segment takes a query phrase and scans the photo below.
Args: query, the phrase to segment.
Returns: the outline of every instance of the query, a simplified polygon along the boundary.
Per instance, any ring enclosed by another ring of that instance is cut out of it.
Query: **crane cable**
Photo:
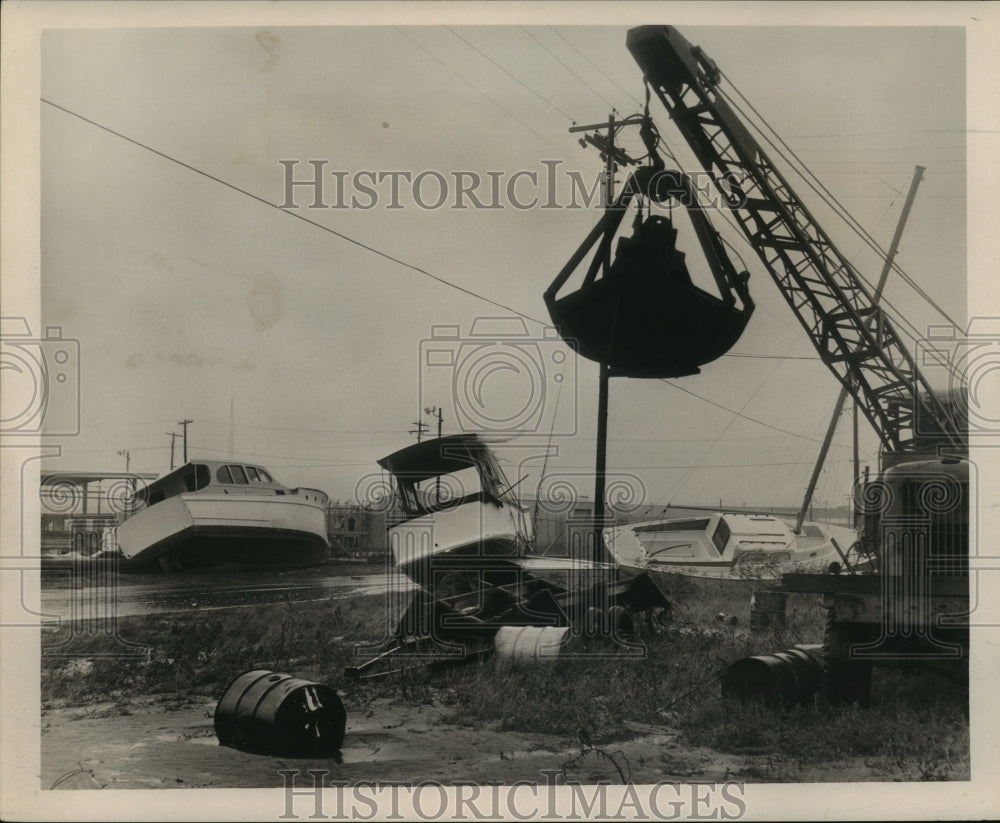
[[[742,115],[749,126],[757,130],[763,140],[803,178],[804,182],[846,222],[851,230],[861,238],[863,242],[885,258],[886,254],[866,231],[855,228],[856,221],[845,208],[830,195],[834,202],[832,203],[810,182],[802,171],[797,170],[781,150],[728,94],[721,87],[718,92],[729,101],[735,111]],[[922,335],[892,302],[883,294],[880,299],[880,304],[890,310],[892,315],[900,325],[904,327],[913,340],[922,340]],[[901,274],[906,282],[913,286],[916,292],[954,326],[960,328],[945,311],[925,293],[894,261],[891,267]],[[959,376],[957,367],[932,348],[928,348],[928,353],[955,378]],[[731,215],[723,211],[724,217],[731,227],[735,228],[741,237],[745,239],[745,234],[735,224]],[[668,145],[665,150],[682,171],[683,166]],[[851,266],[852,271],[872,289],[872,284],[859,272]],[[802,160],[795,157],[809,175],[815,177]],[[748,103],[760,119],[765,119]],[[767,127],[781,140],[770,126]]]
[[[880,256],[883,261],[887,259],[887,253],[820,180],[726,75],[721,73],[739,97],[780,144],[780,148],[757,123],[753,121],[733,98],[723,88],[719,87],[719,92],[758,132],[767,143],[791,168],[797,172],[810,189],[820,197],[848,226],[861,240]],[[944,318],[956,328],[960,328],[959,324],[893,260],[890,265],[910,287]]]

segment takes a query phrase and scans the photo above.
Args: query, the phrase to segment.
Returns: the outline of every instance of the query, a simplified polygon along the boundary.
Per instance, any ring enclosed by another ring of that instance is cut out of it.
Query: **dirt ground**
[[[215,698],[172,690],[114,695],[113,682],[101,683],[107,702],[82,702],[72,689],[55,690],[41,705],[41,784],[42,789],[279,788],[285,785],[281,770],[327,769],[329,782],[427,781],[513,784],[518,781],[545,783],[545,773],[560,772],[563,782],[651,784],[670,781],[839,783],[922,779],[887,758],[844,757],[828,761],[765,752],[764,746],[727,753],[688,744],[679,728],[682,719],[673,712],[663,712],[662,726],[631,722],[615,725],[613,737],[580,742],[571,736],[508,730],[497,721],[462,726],[452,721],[463,693],[446,684],[426,686],[422,693],[370,694],[339,684],[348,719],[341,760],[278,758],[220,746],[214,730]],[[159,580],[155,601],[145,602],[146,580],[119,586],[119,598],[133,597],[141,615],[122,629],[175,654],[185,653],[175,639],[188,637],[198,615],[213,614],[217,621],[240,621],[247,612],[226,605],[215,611],[204,611],[210,579],[185,578],[176,595],[190,598],[196,590],[199,606],[161,616],[164,584]],[[309,639],[318,631],[362,631],[351,621],[384,619],[381,595],[367,599],[345,590],[346,601],[357,607],[334,620],[328,601],[279,606],[257,604],[258,624]],[[258,580],[236,581],[225,581],[237,594],[248,586],[258,600],[263,590]],[[219,654],[231,650],[199,635],[193,642]],[[275,582],[278,588],[301,582],[292,576]],[[43,680],[64,670],[43,670]],[[217,632],[226,633],[229,623],[219,622]],[[730,611],[738,601],[719,601]],[[272,651],[252,652],[270,660]],[[710,615],[718,611],[718,603],[711,602]],[[291,658],[285,670],[297,671]]]
[[[889,781],[894,777],[857,759],[828,764],[799,766],[771,755],[735,755],[679,745],[679,732],[668,727],[628,724],[627,738],[589,748],[564,737],[454,726],[443,721],[445,710],[434,698],[420,705],[381,700],[357,714],[349,706],[342,760],[278,758],[249,753],[218,745],[213,724],[215,701],[207,698],[160,695],[84,707],[48,708],[42,715],[42,787],[50,789],[263,788],[284,786],[281,769],[327,769],[329,781],[455,781],[512,783],[519,780],[543,782],[545,770],[563,770],[563,781],[622,783],[624,778],[638,784],[670,781],[820,782]]]

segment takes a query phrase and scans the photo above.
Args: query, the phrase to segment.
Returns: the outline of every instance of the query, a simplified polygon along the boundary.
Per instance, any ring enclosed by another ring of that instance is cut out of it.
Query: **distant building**
[[[328,505],[327,518],[327,529],[332,558],[370,558],[374,555],[384,556],[387,549],[386,528],[386,518],[384,513],[370,509],[356,503],[341,501],[333,501]]]
[[[548,498],[524,498],[520,501],[534,521],[535,552],[549,556],[594,557],[594,543],[596,536],[594,500],[582,496],[570,501],[555,500]],[[625,522],[622,514],[607,510],[605,517],[605,526],[619,525]]]
[[[140,473],[71,471],[42,471],[39,488],[41,508],[41,551],[43,555],[58,555],[73,552],[86,555],[93,554],[101,549],[104,530],[119,524],[133,511],[135,490],[147,481],[157,478],[155,474]]]

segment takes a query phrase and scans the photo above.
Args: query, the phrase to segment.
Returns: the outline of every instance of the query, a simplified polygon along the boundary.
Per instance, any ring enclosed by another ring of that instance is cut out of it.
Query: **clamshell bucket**
[[[655,172],[632,178],[622,197],[607,212],[543,295],[552,320],[563,339],[582,356],[607,365],[613,374],[632,377],[669,378],[699,373],[699,367],[721,356],[733,346],[744,331],[754,306],[746,287],[747,273],[736,274],[719,238],[699,205],[686,177],[677,172]],[[677,231],[669,217],[655,213],[636,223],[633,236],[618,238],[613,260],[610,255],[615,233],[624,216],[629,199],[644,192],[652,201],[674,196],[684,202],[720,292],[718,296],[693,284],[684,255],[676,246]],[[557,294],[590,251],[597,247],[581,284],[576,290],[561,296]]]

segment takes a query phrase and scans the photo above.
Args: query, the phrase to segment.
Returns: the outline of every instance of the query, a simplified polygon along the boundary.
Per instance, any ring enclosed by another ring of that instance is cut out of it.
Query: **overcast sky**
[[[49,30],[41,38],[42,319],[81,343],[81,434],[61,441],[63,457],[45,462],[49,469],[123,469],[126,448],[134,471],[163,472],[169,464],[169,433],[188,417],[190,456],[236,455],[267,465],[289,485],[312,485],[347,499],[378,458],[415,440],[408,431],[429,404],[443,407],[444,433],[457,432],[474,397],[452,393],[455,373],[483,351],[452,340],[454,367],[427,365],[432,326],[454,326],[467,338],[476,317],[523,317],[528,350],[541,352],[543,383],[535,387],[510,371],[479,370],[484,416],[506,417],[525,406],[525,392],[541,390],[536,435],[505,454],[510,474],[530,473],[524,492],[537,485],[540,450],[551,430],[559,454],[548,462],[549,474],[578,475],[583,494],[592,494],[597,366],[544,335],[542,293],[599,217],[595,209],[516,207],[505,187],[517,171],[526,171],[512,193],[521,203],[552,194],[543,183],[552,168],[559,202],[569,201],[569,171],[592,182],[602,166],[596,151],[580,147],[569,126],[637,112],[643,99],[642,74],[625,47],[626,27],[574,25],[262,27]],[[880,244],[887,248],[916,165],[927,167],[897,261],[953,320],[966,323],[965,31],[957,27],[683,27],[682,33],[705,52]],[[757,312],[733,351],[695,376],[673,381],[614,380],[612,386],[608,470],[640,477],[650,503],[794,505],[799,501],[839,389],[764,270],[738,234],[714,217],[749,266]],[[882,265],[857,236],[793,180],[835,243],[872,283]],[[916,327],[948,322],[893,274],[886,300]],[[845,502],[850,478],[848,430],[843,426],[819,497],[832,505]],[[396,209],[387,180],[375,187],[377,202],[352,185],[358,172],[427,172],[417,193],[403,182]],[[283,160],[297,160],[296,179],[311,176],[309,161],[324,161],[324,209],[303,186],[292,190],[297,209],[287,209]],[[454,208],[459,170],[482,177],[479,201],[493,203],[488,181],[499,180],[498,208]],[[695,162],[655,97],[650,107],[666,142],[690,171]],[[682,230],[680,243],[700,284],[712,289],[691,232]],[[333,172],[343,172],[345,208],[338,208]],[[864,436],[865,461],[874,465],[875,438]],[[445,204],[430,209],[439,194],[439,174],[447,183]],[[638,135],[625,134],[625,147],[639,153]]]

